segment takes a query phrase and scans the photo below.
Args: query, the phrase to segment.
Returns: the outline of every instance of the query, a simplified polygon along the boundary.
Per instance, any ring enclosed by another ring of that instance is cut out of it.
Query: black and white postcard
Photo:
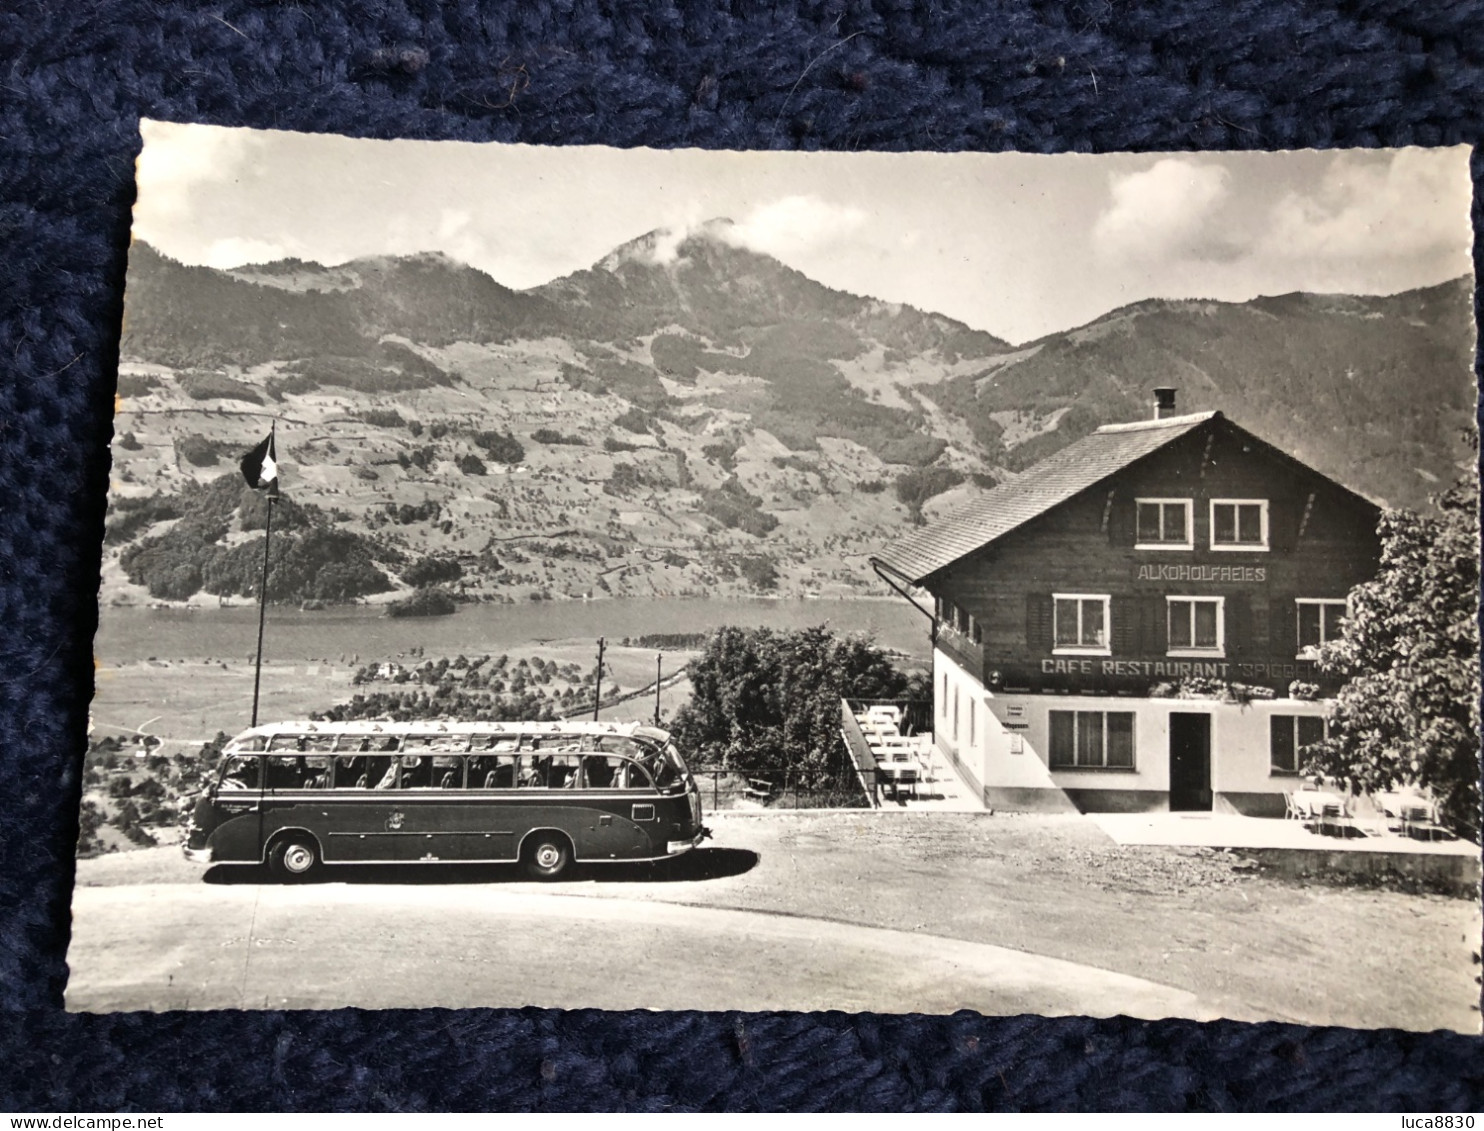
[[[494,1006],[1133,1015],[1478,1032],[1480,950],[1478,545],[1470,158],[1467,149],[1081,155],[653,151],[387,141],[145,122],[127,279],[67,995],[73,1011]]]

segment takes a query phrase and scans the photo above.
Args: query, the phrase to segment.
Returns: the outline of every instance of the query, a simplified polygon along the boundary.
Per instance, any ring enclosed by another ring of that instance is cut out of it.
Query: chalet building
[[[1280,816],[1300,763],[1300,749],[1325,735],[1326,698],[1338,689],[1314,663],[1318,647],[1338,633],[1349,591],[1377,572],[1379,508],[1214,412],[1175,416],[1173,390],[1160,390],[1153,420],[1105,426],[980,497],[957,513],[894,544],[871,560],[878,574],[906,597],[906,586],[926,589],[934,599],[934,741],[994,807],[1096,811],[1206,810]]]

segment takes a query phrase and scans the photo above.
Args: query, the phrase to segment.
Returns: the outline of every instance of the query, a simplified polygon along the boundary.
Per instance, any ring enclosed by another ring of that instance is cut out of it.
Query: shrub
[[[513,465],[522,461],[525,455],[524,448],[510,432],[480,431],[471,434],[470,438],[473,443],[484,450],[490,459],[503,464]]]
[[[387,615],[392,618],[449,615],[456,611],[457,605],[452,596],[446,591],[440,588],[421,588],[405,599],[391,602],[387,607]]]

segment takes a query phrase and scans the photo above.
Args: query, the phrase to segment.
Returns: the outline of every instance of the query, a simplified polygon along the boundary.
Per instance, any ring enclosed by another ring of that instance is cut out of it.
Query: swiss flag
[[[275,430],[270,430],[270,434],[243,457],[240,464],[243,475],[248,484],[255,489],[266,488],[269,494],[275,496],[279,493],[279,474],[276,462]]]

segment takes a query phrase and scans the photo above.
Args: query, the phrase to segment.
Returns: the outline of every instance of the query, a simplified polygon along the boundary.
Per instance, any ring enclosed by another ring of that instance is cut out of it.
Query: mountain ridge
[[[581,271],[521,292],[443,254],[369,257],[331,267],[288,259],[224,270],[178,264],[139,241],[131,254],[114,455],[117,498],[135,507],[104,556],[108,600],[176,599],[186,558],[211,576],[217,550],[178,542],[218,531],[195,522],[174,535],[189,490],[227,473],[244,442],[242,413],[278,415],[286,489],[349,536],[388,578],[388,599],[407,592],[400,571],[428,557],[461,561],[466,598],[486,601],[613,594],[872,593],[864,557],[905,528],[1015,474],[1101,424],[1145,417],[1152,385],[1178,386],[1182,412],[1215,408],[1334,479],[1383,502],[1419,505],[1454,474],[1473,415],[1471,282],[1467,278],[1391,296],[1285,294],[1236,303],[1197,299],[1146,299],[1019,347],[942,315],[831,289],[771,257],[740,247],[723,224],[684,233],[646,232]],[[146,537],[172,542],[127,559],[175,569],[175,588],[125,576],[122,555]]]

